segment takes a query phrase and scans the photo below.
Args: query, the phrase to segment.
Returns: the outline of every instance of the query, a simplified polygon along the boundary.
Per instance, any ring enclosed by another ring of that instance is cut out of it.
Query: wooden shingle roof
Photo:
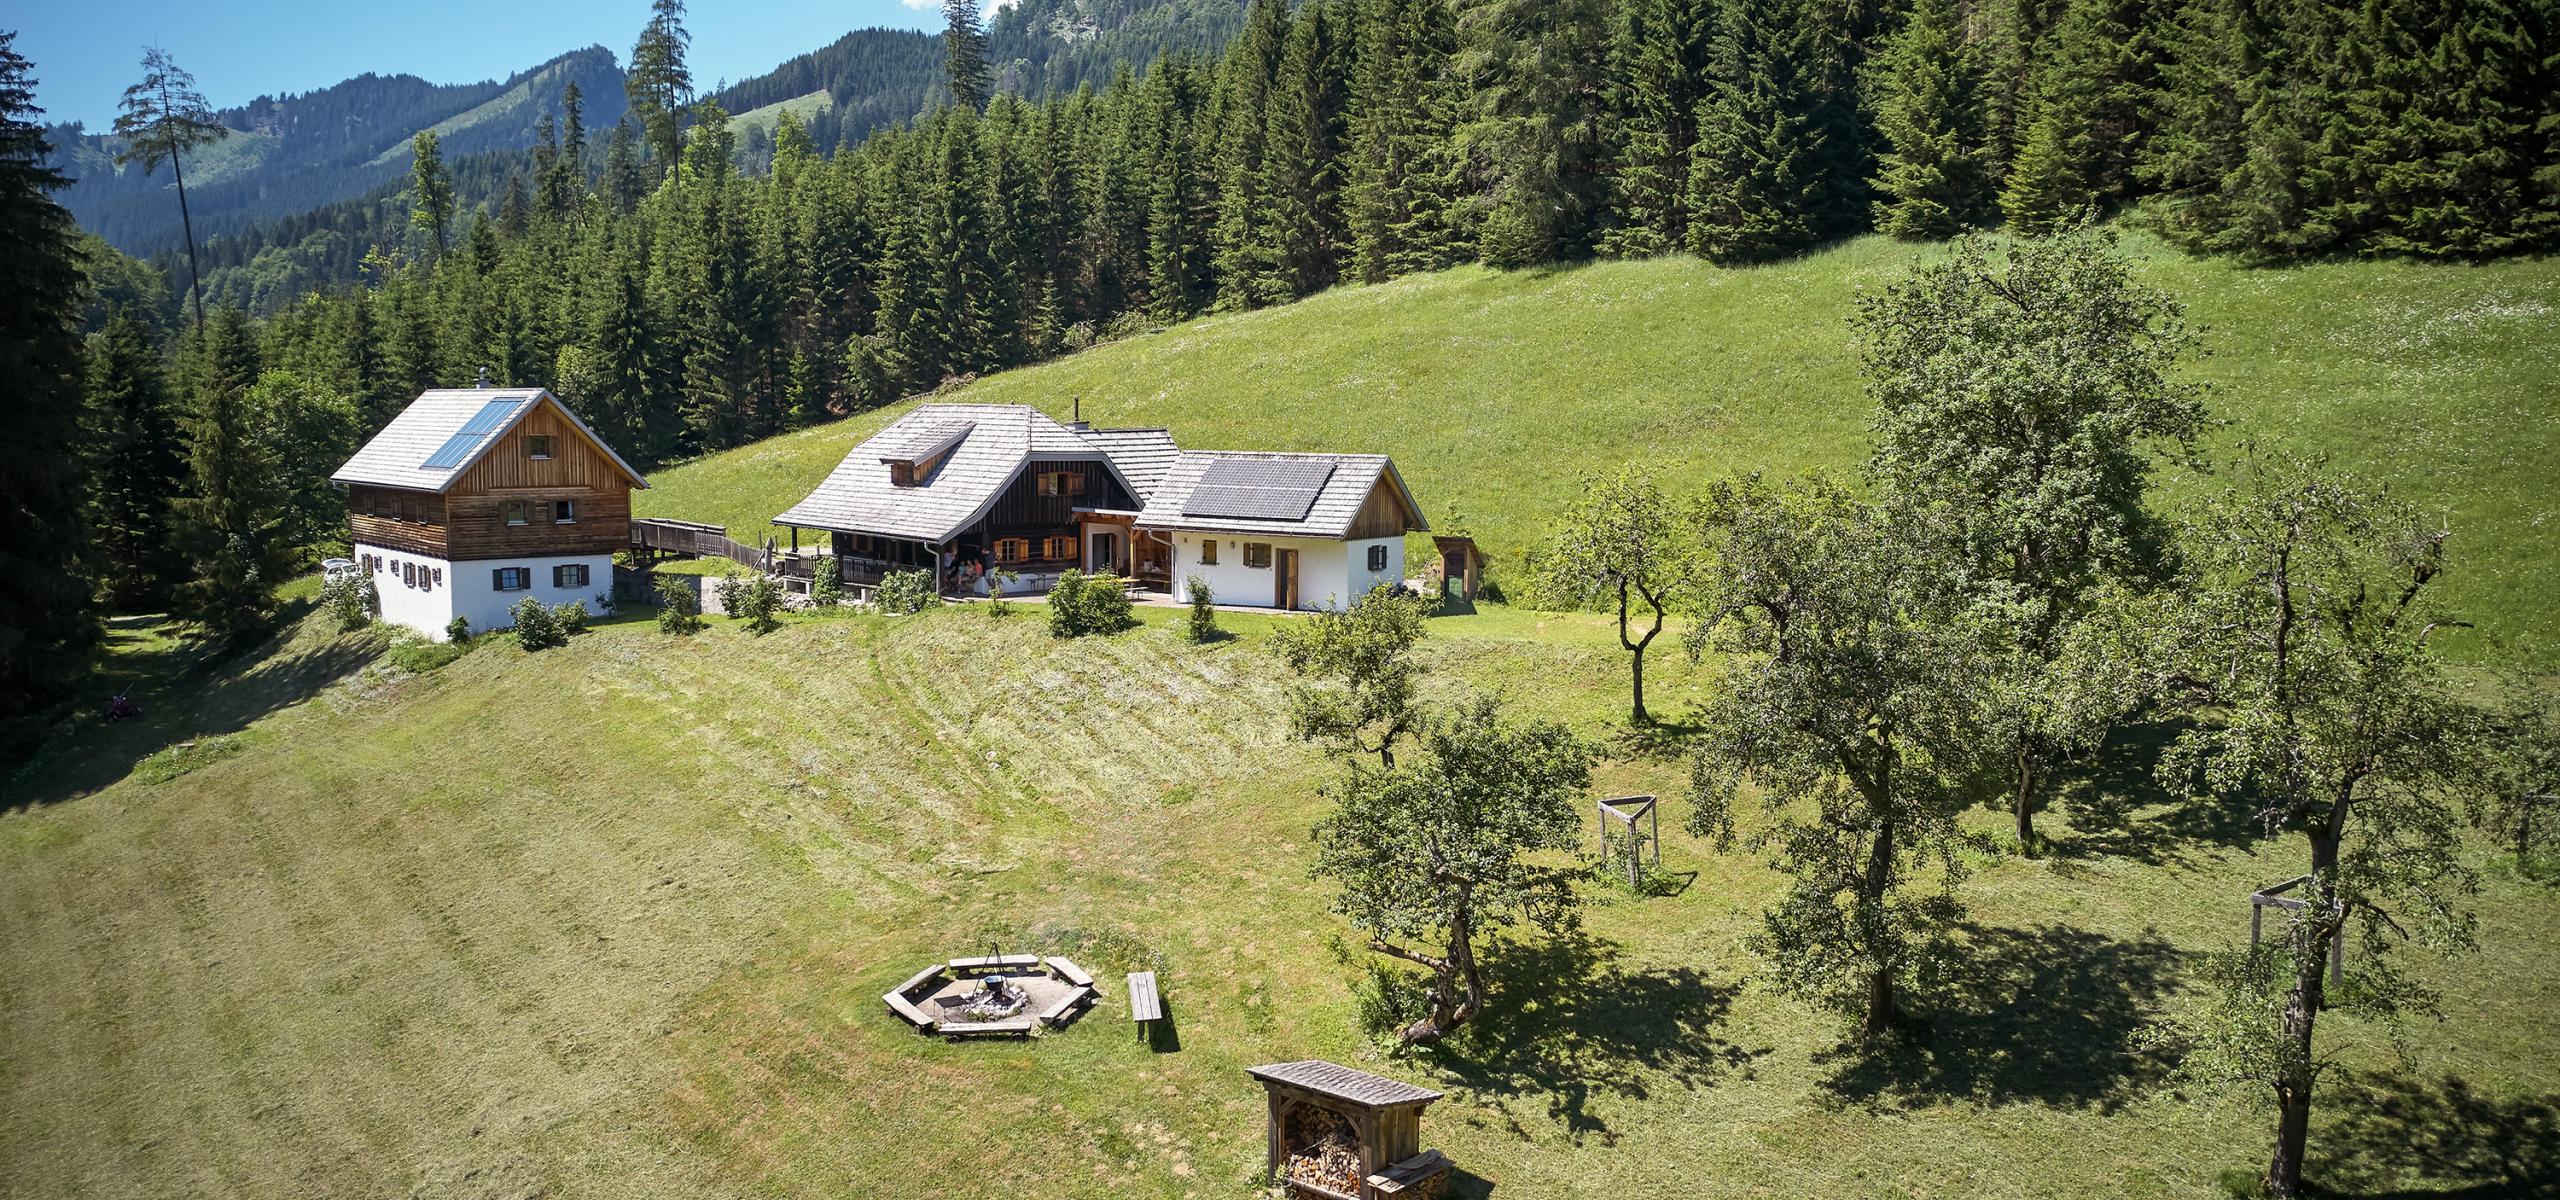
[[[1411,530],[1427,530],[1427,525],[1390,459],[1384,455],[1214,451],[1185,451],[1167,469],[1135,523],[1140,527],[1310,537],[1346,538],[1364,502],[1382,479],[1391,486],[1409,515]],[[1222,461],[1331,466],[1304,519],[1194,515],[1185,511],[1210,468]]]
[[[1246,1073],[1261,1081],[1282,1083],[1368,1107],[1391,1107],[1428,1102],[1441,1098],[1443,1093],[1319,1059],[1248,1067]]]
[[[332,483],[365,484],[432,492],[444,492],[532,412],[547,404],[564,416],[579,433],[603,452],[639,488],[648,488],[647,481],[567,407],[545,389],[463,388],[426,390],[331,475]],[[474,422],[485,413],[494,415],[475,426]],[[496,406],[509,404],[513,406],[500,412]],[[461,437],[468,429],[475,440]]]
[[[933,543],[947,541],[977,521],[1032,459],[1102,462],[1136,494],[1145,495],[1108,446],[1022,405],[940,403],[921,405],[852,449],[816,490],[774,519],[775,524],[873,535]],[[890,463],[941,453],[939,462],[909,487],[893,484]]]

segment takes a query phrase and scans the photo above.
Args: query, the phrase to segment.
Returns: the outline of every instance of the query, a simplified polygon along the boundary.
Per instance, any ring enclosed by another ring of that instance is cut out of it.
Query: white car
[[[358,572],[358,564],[352,559],[340,557],[326,559],[322,564],[324,582],[334,583],[346,579],[353,578]]]

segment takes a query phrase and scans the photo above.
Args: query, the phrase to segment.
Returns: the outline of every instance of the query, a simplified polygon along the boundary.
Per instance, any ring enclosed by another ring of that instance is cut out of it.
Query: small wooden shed
[[[1250,1067],[1247,1072],[1265,1086],[1269,1107],[1268,1170],[1289,1195],[1330,1200],[1401,1200],[1438,1197],[1446,1190],[1452,1163],[1438,1151],[1421,1148],[1419,1116],[1441,1093],[1337,1064],[1312,1060]]]
[[[1439,561],[1439,591],[1443,598],[1470,603],[1476,599],[1481,581],[1482,557],[1472,537],[1461,535],[1433,537]]]

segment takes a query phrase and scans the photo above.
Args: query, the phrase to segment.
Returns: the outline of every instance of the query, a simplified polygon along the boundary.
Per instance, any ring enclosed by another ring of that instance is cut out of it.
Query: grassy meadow
[[[1288,738],[1270,617],[1224,615],[1231,640],[1188,646],[1169,609],[1110,639],[1051,640],[1034,605],[998,620],[976,605],[901,618],[796,616],[762,639],[723,619],[687,640],[626,615],[539,655],[499,637],[432,673],[407,672],[381,632],[341,634],[309,615],[306,581],[292,625],[253,654],[219,662],[150,620],[119,624],[105,690],[133,686],[142,721],[69,727],[0,781],[0,1196],[951,1197],[1035,1187],[1058,1197],[1246,1197],[1262,1156],[1264,1102],[1245,1065],[1326,1057],[1442,1088],[1423,1135],[1461,1164],[1463,1197],[2192,1197],[2263,1164],[2272,1120],[2242,1097],[2175,1094],[2137,1033],[2184,989],[2192,954],[2247,938],[2247,892],[2300,870],[2297,845],[2256,843],[2237,813],[2147,791],[2148,736],[2129,736],[2078,786],[2140,793],[2128,822],[2084,829],[2049,813],[2056,854],[1974,862],[1967,958],[1909,1043],[1872,1058],[1843,1049],[1841,1024],[1762,988],[1743,940],[1781,881],[1754,858],[1687,838],[1679,719],[1713,668],[1658,652],[1648,672],[1661,731],[1625,730],[1625,659],[1604,619],[1491,605],[1430,623],[1428,694],[1490,689],[1607,742],[1598,790],[1663,794],[1667,895],[1593,882],[1581,936],[1497,951],[1495,1008],[1448,1047],[1389,1059],[1358,1028],[1363,962],[1306,866],[1332,765]],[[1518,551],[1578,472],[1642,455],[1674,475],[1854,463],[1862,420],[1841,308],[1927,252],[1864,240],[1800,263],[1739,273],[1672,261],[1511,275],[1469,270],[1188,325],[973,385],[963,394],[1174,428],[1185,444],[1389,450],[1437,522],[1459,513],[1502,556]],[[2535,586],[2560,570],[2550,511],[2554,265],[2238,270],[2136,246],[2210,326],[2222,411],[2449,504],[2477,552],[2458,591],[2495,636],[2546,647],[2558,621]],[[2479,952],[2408,963],[2443,992],[2443,1018],[2387,1030],[2331,1015],[2310,1170],[2333,1196],[2560,1196],[2560,890],[2519,879],[2484,846]],[[995,945],[1070,953],[1102,976],[1103,1002],[1071,1028],[1027,1043],[946,1044],[911,1034],[877,998],[924,964]],[[874,414],[661,472],[641,511],[759,528],[885,416]],[[1173,1030],[1152,1046],[1132,1036],[1120,976],[1159,970]]]
[[[1436,528],[1465,527],[1501,562],[1536,541],[1582,475],[1640,462],[1677,487],[1743,470],[1853,469],[1866,455],[1866,416],[1847,319],[1859,294],[1878,290],[1944,250],[1869,237],[1783,264],[1734,270],[1683,257],[1508,273],[1473,268],[1330,292],[1284,308],[1205,318],[1037,366],[989,377],[944,398],[1030,404],[1065,420],[1076,398],[1097,425],[1167,425],[1186,447],[1387,452],[1393,456]],[[2336,464],[2450,513],[2459,537],[2446,596],[2512,654],[2560,667],[2560,606],[2548,602],[2548,581],[2560,577],[2560,535],[2544,493],[2560,470],[2560,261],[2513,261],[2473,268],[2365,262],[2260,270],[2185,256],[2147,235],[2126,235],[2143,278],[2182,299],[2208,350],[2194,372],[2215,386],[2214,411],[2229,423],[2210,456],[2227,462],[2239,437],[2332,456]],[[818,483],[852,445],[906,409],[904,405],[776,438],[660,472],[634,501],[639,514],[718,522],[750,542]],[[2181,472],[2163,480],[2174,501],[2219,485]]]

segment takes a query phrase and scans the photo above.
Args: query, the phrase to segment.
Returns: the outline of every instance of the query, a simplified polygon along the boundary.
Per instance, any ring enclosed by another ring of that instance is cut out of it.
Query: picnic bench
[[[1164,1014],[1155,972],[1132,972],[1126,977],[1133,1022],[1139,1024],[1142,1036],[1147,1032],[1144,1026],[1163,1019]]]
[[[1077,964],[1067,958],[1052,956],[1045,960],[1046,964],[1060,979],[1080,987],[1091,988],[1095,982],[1094,978]]]

